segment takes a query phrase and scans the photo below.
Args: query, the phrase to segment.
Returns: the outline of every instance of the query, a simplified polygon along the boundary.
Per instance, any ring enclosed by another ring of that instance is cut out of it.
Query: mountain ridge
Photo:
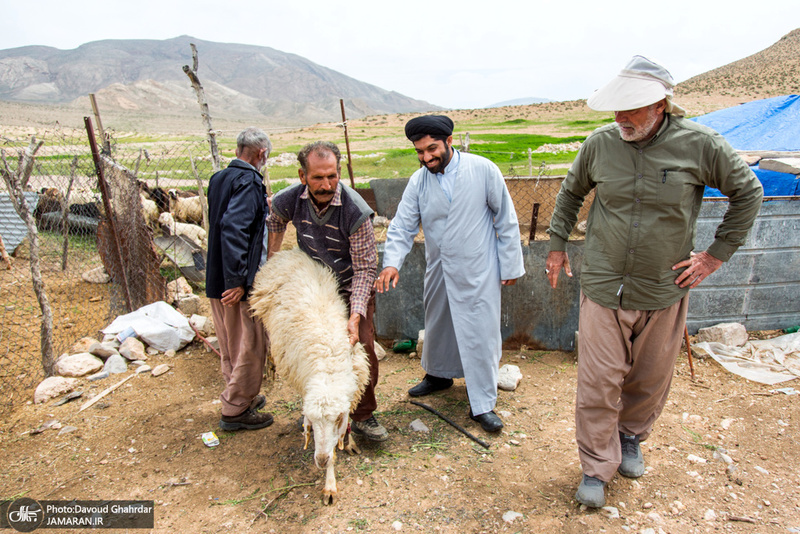
[[[192,62],[190,43],[197,45],[199,60],[198,74],[205,89],[214,114],[222,116],[252,115],[288,118],[280,111],[292,109],[293,116],[307,122],[334,120],[340,116],[339,98],[344,98],[348,115],[359,116],[374,114],[432,111],[442,108],[355,79],[296,55],[267,47],[234,43],[215,43],[184,35],[167,40],[105,40],[89,42],[70,50],[34,45],[0,51],[0,99],[19,102],[73,105],[77,99],[83,100],[88,93],[95,93],[103,108],[114,109],[123,100],[127,103],[120,109],[157,108],[180,102],[179,109],[187,109],[195,99],[189,83],[181,67]]]

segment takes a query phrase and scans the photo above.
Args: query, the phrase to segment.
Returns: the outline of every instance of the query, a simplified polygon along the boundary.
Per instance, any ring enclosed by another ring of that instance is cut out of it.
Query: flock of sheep
[[[146,224],[153,230],[168,235],[182,235],[203,249],[207,248],[207,233],[203,227],[203,212],[201,200],[197,193],[174,189],[150,188],[143,182],[139,183],[142,212]],[[39,199],[33,215],[41,228],[44,214],[54,212],[62,214],[65,208],[71,216],[80,216],[98,220],[104,211],[100,195],[87,188],[77,188],[67,196],[56,188],[44,188],[39,191]]]

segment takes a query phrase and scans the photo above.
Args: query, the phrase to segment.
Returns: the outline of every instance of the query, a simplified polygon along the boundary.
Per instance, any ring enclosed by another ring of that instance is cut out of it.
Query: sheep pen
[[[303,399],[303,422],[304,448],[307,448],[312,429],[314,434],[315,450],[314,458],[316,467],[327,470],[322,498],[323,504],[334,504],[337,495],[334,467],[336,446],[353,454],[360,452],[349,432],[349,414],[357,407],[369,378],[369,365],[366,353],[361,344],[351,345],[348,338],[347,324],[348,316],[347,307],[338,292],[338,283],[332,271],[321,263],[315,261],[298,248],[277,253],[258,271],[249,300],[253,315],[260,319],[269,335],[272,356],[277,372]]]

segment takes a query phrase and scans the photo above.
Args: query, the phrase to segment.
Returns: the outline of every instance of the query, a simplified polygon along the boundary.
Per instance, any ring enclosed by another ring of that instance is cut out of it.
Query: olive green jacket
[[[688,258],[695,245],[696,223],[706,185],[716,188],[729,197],[729,206],[707,253],[726,262],[744,242],[759,210],[763,194],[760,182],[741,158],[721,135],[706,127],[668,113],[657,134],[643,146],[622,140],[616,123],[599,128],[587,138],[560,189],[549,229],[551,251],[563,251],[585,197],[593,189],[597,190],[588,216],[584,258],[581,270],[581,289],[592,301],[612,309],[652,310],[666,308],[679,300],[688,292],[674,283],[681,270],[673,271],[672,266]]]

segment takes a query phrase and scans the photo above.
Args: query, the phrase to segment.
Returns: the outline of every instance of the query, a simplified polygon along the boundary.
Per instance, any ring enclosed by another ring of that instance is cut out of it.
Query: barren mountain
[[[90,42],[72,50],[60,50],[50,47],[30,46],[0,51],[0,99],[28,103],[64,104],[78,101],[80,106],[85,106],[85,95],[96,92],[102,110],[137,110],[146,112],[196,110],[195,96],[181,66],[192,63],[190,43],[197,45],[200,61],[199,73],[214,115],[227,117],[260,116],[287,118],[303,123],[333,120],[340,116],[339,98],[344,98],[349,117],[380,114],[427,111],[440,108],[426,102],[413,99],[354,79],[298,56],[266,47],[239,44],[217,43],[182,36],[166,40],[109,40]]]
[[[691,78],[677,85],[674,98],[694,115],[749,101],[783,95],[800,93],[800,29],[796,29],[784,36],[773,45],[753,55]]]

